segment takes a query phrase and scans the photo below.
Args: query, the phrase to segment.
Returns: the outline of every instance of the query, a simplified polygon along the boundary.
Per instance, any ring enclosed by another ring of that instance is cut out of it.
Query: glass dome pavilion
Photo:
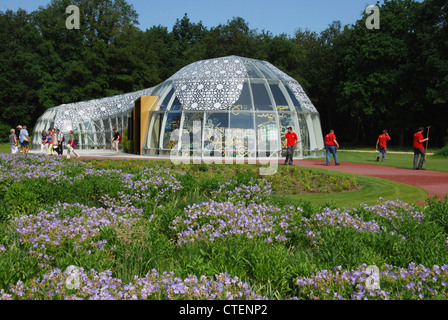
[[[47,110],[39,119],[35,125],[33,143],[37,148],[40,144],[41,131],[51,127],[58,128],[64,133],[74,129],[78,149],[111,149],[112,129],[116,128],[123,133],[124,129],[128,128],[128,139],[135,142],[134,154],[167,156],[177,155],[182,156],[194,154],[209,156],[211,150],[229,150],[229,139],[225,135],[233,129],[237,132],[254,132],[258,143],[262,139],[267,142],[266,156],[281,157],[282,150],[286,145],[285,136],[288,127],[292,127],[301,141],[295,156],[307,158],[322,156],[324,146],[319,114],[314,106],[298,82],[268,62],[236,56],[230,56],[195,62],[183,68],[163,83],[155,87],[131,93],[100,99],[63,105]],[[238,140],[238,136],[233,136],[232,148],[238,156],[256,156],[245,139]]]

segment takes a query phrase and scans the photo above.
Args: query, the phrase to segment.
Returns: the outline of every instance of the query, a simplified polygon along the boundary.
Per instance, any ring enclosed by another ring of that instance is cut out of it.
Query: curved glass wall
[[[199,61],[185,67],[157,87],[122,95],[95,100],[64,105],[47,110],[36,123],[32,143],[39,148],[42,129],[59,128],[65,134],[74,129],[78,149],[98,149],[111,148],[112,129],[117,128],[121,133],[132,125],[131,116],[136,100],[142,96],[158,96],[157,105],[151,108],[142,149],[143,154],[166,156],[208,156],[230,152],[241,157],[266,156],[281,157],[286,144],[285,135],[290,125],[301,141],[296,152],[296,157],[318,157],[323,155],[323,139],[318,112],[297,81],[267,62],[235,56]]]
[[[286,146],[285,135],[290,125],[301,141],[295,155],[299,157],[322,157],[323,143],[319,114],[300,86],[296,81],[267,62],[233,56],[197,62],[185,67],[155,90],[152,94],[160,98],[149,124],[149,132],[143,149],[145,154],[169,156],[167,155],[190,156],[196,155],[211,156],[213,152],[221,152],[223,156],[230,150],[240,156],[260,156],[260,151],[267,156],[281,156],[282,151]],[[255,134],[257,143],[263,138],[266,148],[251,149],[251,138]],[[244,137],[229,137],[228,133],[243,133]],[[279,147],[274,150],[270,148],[277,140]]]
[[[117,128],[119,132],[123,133],[124,129],[128,128],[131,115],[135,100],[144,95],[151,95],[153,88],[149,88],[141,91],[94,100],[75,103],[65,104],[48,110],[37,120],[33,133],[33,148],[40,148],[42,131],[51,128],[60,129],[63,134],[67,136],[70,130],[73,130],[76,142],[77,149],[112,149],[113,128]]]

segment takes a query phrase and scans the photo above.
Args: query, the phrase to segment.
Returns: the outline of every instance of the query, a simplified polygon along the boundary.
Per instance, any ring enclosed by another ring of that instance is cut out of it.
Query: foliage
[[[218,168],[211,166],[207,168],[184,166],[189,172],[164,164],[138,161],[100,162],[93,160],[91,164],[42,156],[22,156],[2,155],[0,178],[2,190],[0,194],[0,210],[9,213],[0,215],[0,299],[264,299],[446,299],[448,227],[447,213],[448,199],[430,199],[422,208],[397,200],[379,200],[376,205],[353,208],[338,208],[330,204],[315,208],[306,203],[296,206],[274,203],[271,197],[275,192],[268,181],[250,173],[253,166],[227,166],[216,176]],[[380,267],[380,288],[370,290],[366,285],[368,264]],[[75,278],[80,280],[80,288],[69,288],[66,281]],[[80,267],[74,274],[66,270],[70,266]]]
[[[381,30],[368,30],[365,26],[366,14],[353,24],[344,26],[338,21],[331,22],[326,30],[319,33],[298,28],[293,37],[285,34],[274,35],[268,31],[251,29],[248,21],[241,17],[234,17],[223,24],[208,28],[201,22],[191,21],[187,14],[176,21],[171,30],[161,26],[154,26],[146,30],[138,29],[138,15],[133,6],[122,0],[81,1],[55,0],[31,13],[21,10],[0,12],[0,82],[2,89],[0,99],[3,112],[0,116],[0,124],[11,127],[26,123],[31,128],[38,118],[46,109],[66,103],[92,99],[153,87],[170,77],[181,68],[195,61],[228,55],[236,55],[267,60],[299,81],[320,112],[324,131],[334,127],[340,141],[346,143],[371,144],[382,129],[388,128],[393,139],[390,144],[410,145],[415,128],[425,124],[432,125],[431,143],[434,147],[442,145],[446,130],[448,80],[446,76],[448,70],[446,8],[446,0],[386,0],[380,6]],[[82,23],[80,30],[68,30],[65,26],[65,8],[70,4],[79,5]]]
[[[435,155],[438,156],[448,157],[448,145],[446,145],[446,146],[440,149],[435,152]]]

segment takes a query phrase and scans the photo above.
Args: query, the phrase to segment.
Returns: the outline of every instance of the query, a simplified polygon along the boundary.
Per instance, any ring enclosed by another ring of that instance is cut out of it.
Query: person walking
[[[47,145],[48,143],[48,148],[47,155],[54,155],[54,138],[52,134],[52,129],[50,128],[49,127],[47,136],[45,142]]]
[[[424,139],[423,134],[424,128],[420,127],[416,133],[414,134],[413,141],[414,157],[413,170],[425,170],[423,166],[425,159],[425,152],[426,152],[424,148],[423,143],[429,140],[429,138]],[[420,157],[420,162],[419,159],[419,155]]]
[[[9,141],[11,149],[11,153],[14,154],[18,153],[17,140],[15,133],[15,129],[12,129],[10,130]]]
[[[67,147],[67,159],[69,159],[71,158],[70,153],[71,155],[71,152],[79,158],[80,156],[76,153],[74,149],[75,149],[76,145],[75,144],[74,134],[73,130],[70,130],[69,134],[70,136],[69,141]]]
[[[20,138],[20,131],[22,130],[22,126],[20,125],[19,124],[16,128],[16,139],[18,142],[18,148],[21,147],[20,141],[19,136]]]
[[[42,136],[41,143],[42,141],[41,148],[41,152],[44,153],[45,153],[45,145],[47,142],[47,134],[46,130],[43,130],[42,132]]]
[[[285,139],[287,143],[287,152],[285,161],[284,165],[293,165],[293,159],[294,153],[296,149],[298,146],[299,142],[297,134],[293,132],[292,127],[289,127],[287,132],[285,136]]]
[[[30,141],[29,134],[27,130],[27,126],[24,125],[21,130],[20,132],[19,139],[21,143],[22,147],[22,151],[24,155],[28,154],[29,150],[29,145]]]
[[[120,134],[116,128],[113,129],[114,134],[113,141],[112,139],[113,145],[113,149],[115,150],[115,154],[119,155],[118,147],[120,140],[121,135]]]
[[[60,129],[57,129],[56,132],[56,138],[58,142],[58,146],[57,151],[58,155],[62,156],[63,154],[63,143],[65,139],[64,140],[64,136],[61,132]]]
[[[340,164],[337,158],[337,149],[339,149],[339,145],[338,143],[333,129],[329,130],[331,131],[325,136],[324,142],[325,140],[326,156],[326,165],[330,167],[330,156],[332,153],[335,164],[336,166],[340,165]]]
[[[382,158],[382,162],[385,162],[386,158],[387,148],[387,143],[388,139],[390,141],[391,139],[387,131],[388,130],[383,130],[383,133],[378,137],[376,145],[376,150],[379,151],[379,155],[377,157],[376,161],[379,162],[379,159]]]
[[[53,127],[51,130],[51,134],[53,142],[53,153],[55,156],[58,152],[59,144],[58,142],[56,130]]]

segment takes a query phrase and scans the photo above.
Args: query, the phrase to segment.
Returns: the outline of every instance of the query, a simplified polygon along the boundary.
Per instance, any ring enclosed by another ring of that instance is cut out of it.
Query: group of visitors
[[[11,154],[15,154],[19,152],[19,147],[20,145],[22,149],[22,153],[25,155],[28,154],[29,150],[30,139],[29,134],[27,130],[27,126],[23,125],[23,127],[20,125],[16,127],[17,131],[14,129],[10,129],[9,141],[11,149]]]
[[[42,131],[41,146],[41,150],[44,154],[47,149],[47,154],[52,156],[58,154],[56,155],[62,156],[64,147],[65,137],[59,129],[49,128],[48,131],[44,130]],[[69,140],[66,146],[67,150],[67,158],[70,158],[72,153],[79,158],[80,156],[76,153],[75,148],[76,147],[73,130],[70,130],[69,134],[70,136]]]
[[[49,128],[48,131],[44,130],[42,131],[41,146],[41,152],[45,153],[45,150],[47,150],[47,154],[52,156],[56,154],[61,155],[63,154],[63,143],[65,139],[63,135],[60,131],[59,129]]]
[[[423,135],[424,128],[420,127],[417,133],[414,134],[413,141],[414,157],[413,170],[425,170],[423,166],[426,156],[425,150],[423,143],[429,140],[429,138],[424,138]],[[330,166],[331,155],[332,155],[336,166],[339,166],[340,164],[337,158],[337,151],[339,148],[339,144],[332,128],[324,138],[326,153],[326,165]],[[297,134],[292,131],[292,127],[289,127],[285,137],[287,147],[287,151],[285,165],[293,165],[293,156],[294,152],[299,145]],[[376,149],[379,153],[376,159],[377,163],[381,158],[384,163],[386,161],[387,145],[387,141],[391,140],[387,130],[383,130],[382,134],[378,138],[376,144]]]
[[[43,130],[41,138],[41,152],[51,156],[57,155],[63,157],[64,145],[67,150],[67,158],[71,158],[71,153],[72,153],[79,158],[79,154],[75,150],[76,146],[73,129],[69,131],[69,138],[67,143],[64,135],[60,129],[50,128],[47,130]],[[30,138],[26,126],[19,126],[15,129],[10,130],[9,140],[12,154],[19,153],[18,149],[21,145],[23,154],[27,154],[29,152]],[[112,141],[113,149],[117,155],[119,153],[118,148],[119,144],[122,140],[122,136],[115,127]]]
[[[52,156],[56,155],[62,156],[64,148],[65,137],[60,129],[49,128],[48,130],[43,130],[41,140],[41,152],[45,153]],[[30,142],[31,142],[27,128],[24,124],[23,128],[20,124],[16,129],[11,129],[10,131],[9,140],[12,154],[15,154],[19,152],[18,148],[21,146],[23,154],[28,154],[30,147]],[[76,147],[75,143],[74,134],[73,130],[69,131],[70,137],[66,147],[67,149],[67,158],[70,158],[71,153],[72,153],[79,158],[80,156],[76,153],[75,148]]]

